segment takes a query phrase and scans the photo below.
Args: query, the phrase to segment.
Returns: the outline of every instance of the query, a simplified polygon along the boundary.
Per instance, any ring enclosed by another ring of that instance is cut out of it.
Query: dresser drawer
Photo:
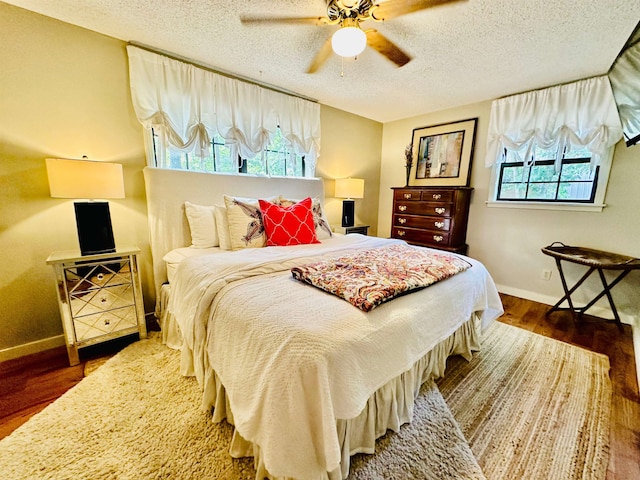
[[[450,190],[426,190],[422,191],[421,200],[427,202],[434,202],[451,203],[453,200],[454,192]]]
[[[447,217],[451,216],[451,204],[440,204],[428,202],[416,201],[409,201],[405,202],[394,202],[394,214],[415,215],[423,215],[428,216],[430,215],[442,217]]]
[[[423,245],[435,246],[442,245],[449,245],[449,232],[430,232],[422,230],[407,228],[392,227],[392,237],[404,240],[410,243],[415,243]]]
[[[74,292],[69,295],[69,299],[72,317],[84,316],[95,314],[109,310],[119,308],[135,305],[133,283],[126,283],[126,284],[104,287],[99,289],[82,292]]]
[[[451,224],[449,217],[425,216],[403,215],[396,215],[393,216],[393,226],[409,228],[415,228],[436,231],[443,231],[448,232]]]
[[[395,189],[394,192],[394,201],[420,201],[422,192],[420,190],[402,189]]]
[[[124,330],[132,329],[133,331],[137,331],[137,319],[135,306],[132,306],[116,309],[96,314],[73,318],[74,329],[76,337],[76,341],[80,343],[89,341],[89,340],[118,332]]]

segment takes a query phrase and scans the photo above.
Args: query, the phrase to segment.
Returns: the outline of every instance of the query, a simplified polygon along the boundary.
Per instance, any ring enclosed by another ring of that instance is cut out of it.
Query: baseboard
[[[640,317],[618,312],[622,323],[628,324],[632,326],[632,334],[635,358],[638,392],[640,392]],[[558,300],[558,298],[548,296],[529,291],[514,288],[502,285],[497,285],[498,291],[505,294],[553,306]],[[589,309],[589,313],[600,318],[613,319],[613,314],[609,309],[601,307],[595,306]]]
[[[63,335],[59,335],[57,336],[48,338],[0,350],[0,362],[9,360],[59,347],[65,345],[65,340]]]

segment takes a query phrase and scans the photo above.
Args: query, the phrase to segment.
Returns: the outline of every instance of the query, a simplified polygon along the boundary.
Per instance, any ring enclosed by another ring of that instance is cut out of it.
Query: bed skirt
[[[336,432],[341,450],[341,463],[339,467],[325,475],[322,480],[342,480],[348,477],[350,465],[350,457],[358,453],[374,454],[375,449],[375,441],[389,430],[398,431],[402,425],[411,421],[416,397],[419,393],[421,385],[428,380],[442,377],[445,371],[447,358],[452,355],[460,355],[470,361],[473,351],[479,350],[480,340],[480,330],[479,321],[475,318],[471,318],[460,327],[449,337],[440,343],[414,364],[412,368],[386,383],[370,397],[362,412],[355,418],[337,420]],[[233,416],[225,389],[215,372],[209,368],[204,372],[203,386],[203,407],[212,412],[212,421],[220,422],[226,419],[229,424],[234,424]],[[238,431],[234,430],[229,452],[233,458],[253,457],[256,471],[256,480],[267,478],[274,480],[289,480],[282,477],[275,477],[269,474],[264,464],[259,446],[243,438]],[[180,348],[182,341],[179,329],[166,308],[168,299],[168,286],[162,289],[161,301],[162,313],[160,320],[163,342],[173,348]]]

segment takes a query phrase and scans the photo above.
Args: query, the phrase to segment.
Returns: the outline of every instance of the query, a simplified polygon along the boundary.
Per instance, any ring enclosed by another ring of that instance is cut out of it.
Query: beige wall
[[[124,167],[126,199],[109,201],[116,244],[135,244],[141,248],[141,265],[146,312],[153,311],[153,294],[146,208],[142,170],[145,164],[143,131],[134,114],[129,92],[127,59],[124,42],[5,4],[0,2],[0,29],[3,41],[0,47],[0,250],[2,254],[0,275],[0,361],[63,344],[52,268],[44,264],[51,251],[78,248],[72,200],[50,198],[46,174],[45,157],[80,158],[85,155],[92,159],[122,163]],[[370,224],[374,230],[377,223],[378,188],[382,124],[327,107],[321,107],[323,138],[317,174],[331,179],[349,176],[365,178],[366,199],[359,200],[356,207],[359,222]],[[339,200],[327,198],[329,221],[336,224],[340,217]],[[332,183],[327,181],[327,195],[332,196]]]
[[[484,204],[488,199],[491,170],[484,167],[487,133],[491,101],[384,124],[383,133],[378,231],[380,236],[390,235],[392,199],[390,187],[405,185],[404,148],[410,141],[414,128],[478,117],[474,160],[472,165],[471,184],[474,189],[471,206],[467,238],[469,255],[480,260],[486,265],[502,292],[551,304],[555,303],[562,295],[562,287],[553,259],[541,253],[540,248],[555,241],[621,253],[640,257],[640,146],[628,148],[621,142],[616,146],[605,202],[608,206],[601,212],[585,212],[492,208]],[[640,315],[640,271],[635,271],[613,290],[616,305],[629,322]],[[580,290],[577,297],[590,300],[598,286],[595,276],[585,290]],[[569,264],[567,271],[570,284],[582,274],[583,268]],[[542,269],[553,270],[551,281],[541,280]],[[598,302],[598,306],[606,307],[606,300]]]
[[[45,162],[48,157],[79,158],[86,154],[90,159],[119,162],[124,166],[126,199],[110,201],[113,227],[117,244],[138,244],[142,249],[144,259],[148,258],[146,211],[143,181],[140,169],[144,163],[142,129],[134,115],[129,95],[126,53],[123,42],[0,3],[0,29],[3,39],[0,50],[0,167],[2,174],[0,216],[2,224],[0,244],[3,260],[0,271],[0,350],[40,341],[46,342],[25,346],[17,354],[62,342],[52,269],[44,264],[51,251],[78,248],[72,200],[54,199],[49,196]],[[149,263],[143,260],[143,277],[149,279]]]
[[[382,124],[326,106],[321,107],[322,142],[320,159],[316,171],[316,175],[325,179],[325,208],[329,223],[341,225],[342,200],[334,197],[334,179],[350,177],[364,179],[365,183],[364,198],[355,200],[355,223],[370,225],[369,235],[377,235],[380,168],[380,156],[382,141]]]

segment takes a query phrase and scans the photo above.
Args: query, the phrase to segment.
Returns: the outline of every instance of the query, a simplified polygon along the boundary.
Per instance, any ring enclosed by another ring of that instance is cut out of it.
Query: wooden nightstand
[[[350,234],[355,233],[364,235],[368,235],[369,225],[357,225],[355,226],[346,227],[336,226],[333,227],[334,232],[345,234]]]
[[[138,333],[140,338],[146,338],[147,334],[137,257],[140,250],[136,247],[117,248],[117,252],[82,256],[78,250],[53,252],[47,260],[47,264],[52,265],[56,274],[58,300],[70,365],[79,365],[78,349],[130,334]]]

